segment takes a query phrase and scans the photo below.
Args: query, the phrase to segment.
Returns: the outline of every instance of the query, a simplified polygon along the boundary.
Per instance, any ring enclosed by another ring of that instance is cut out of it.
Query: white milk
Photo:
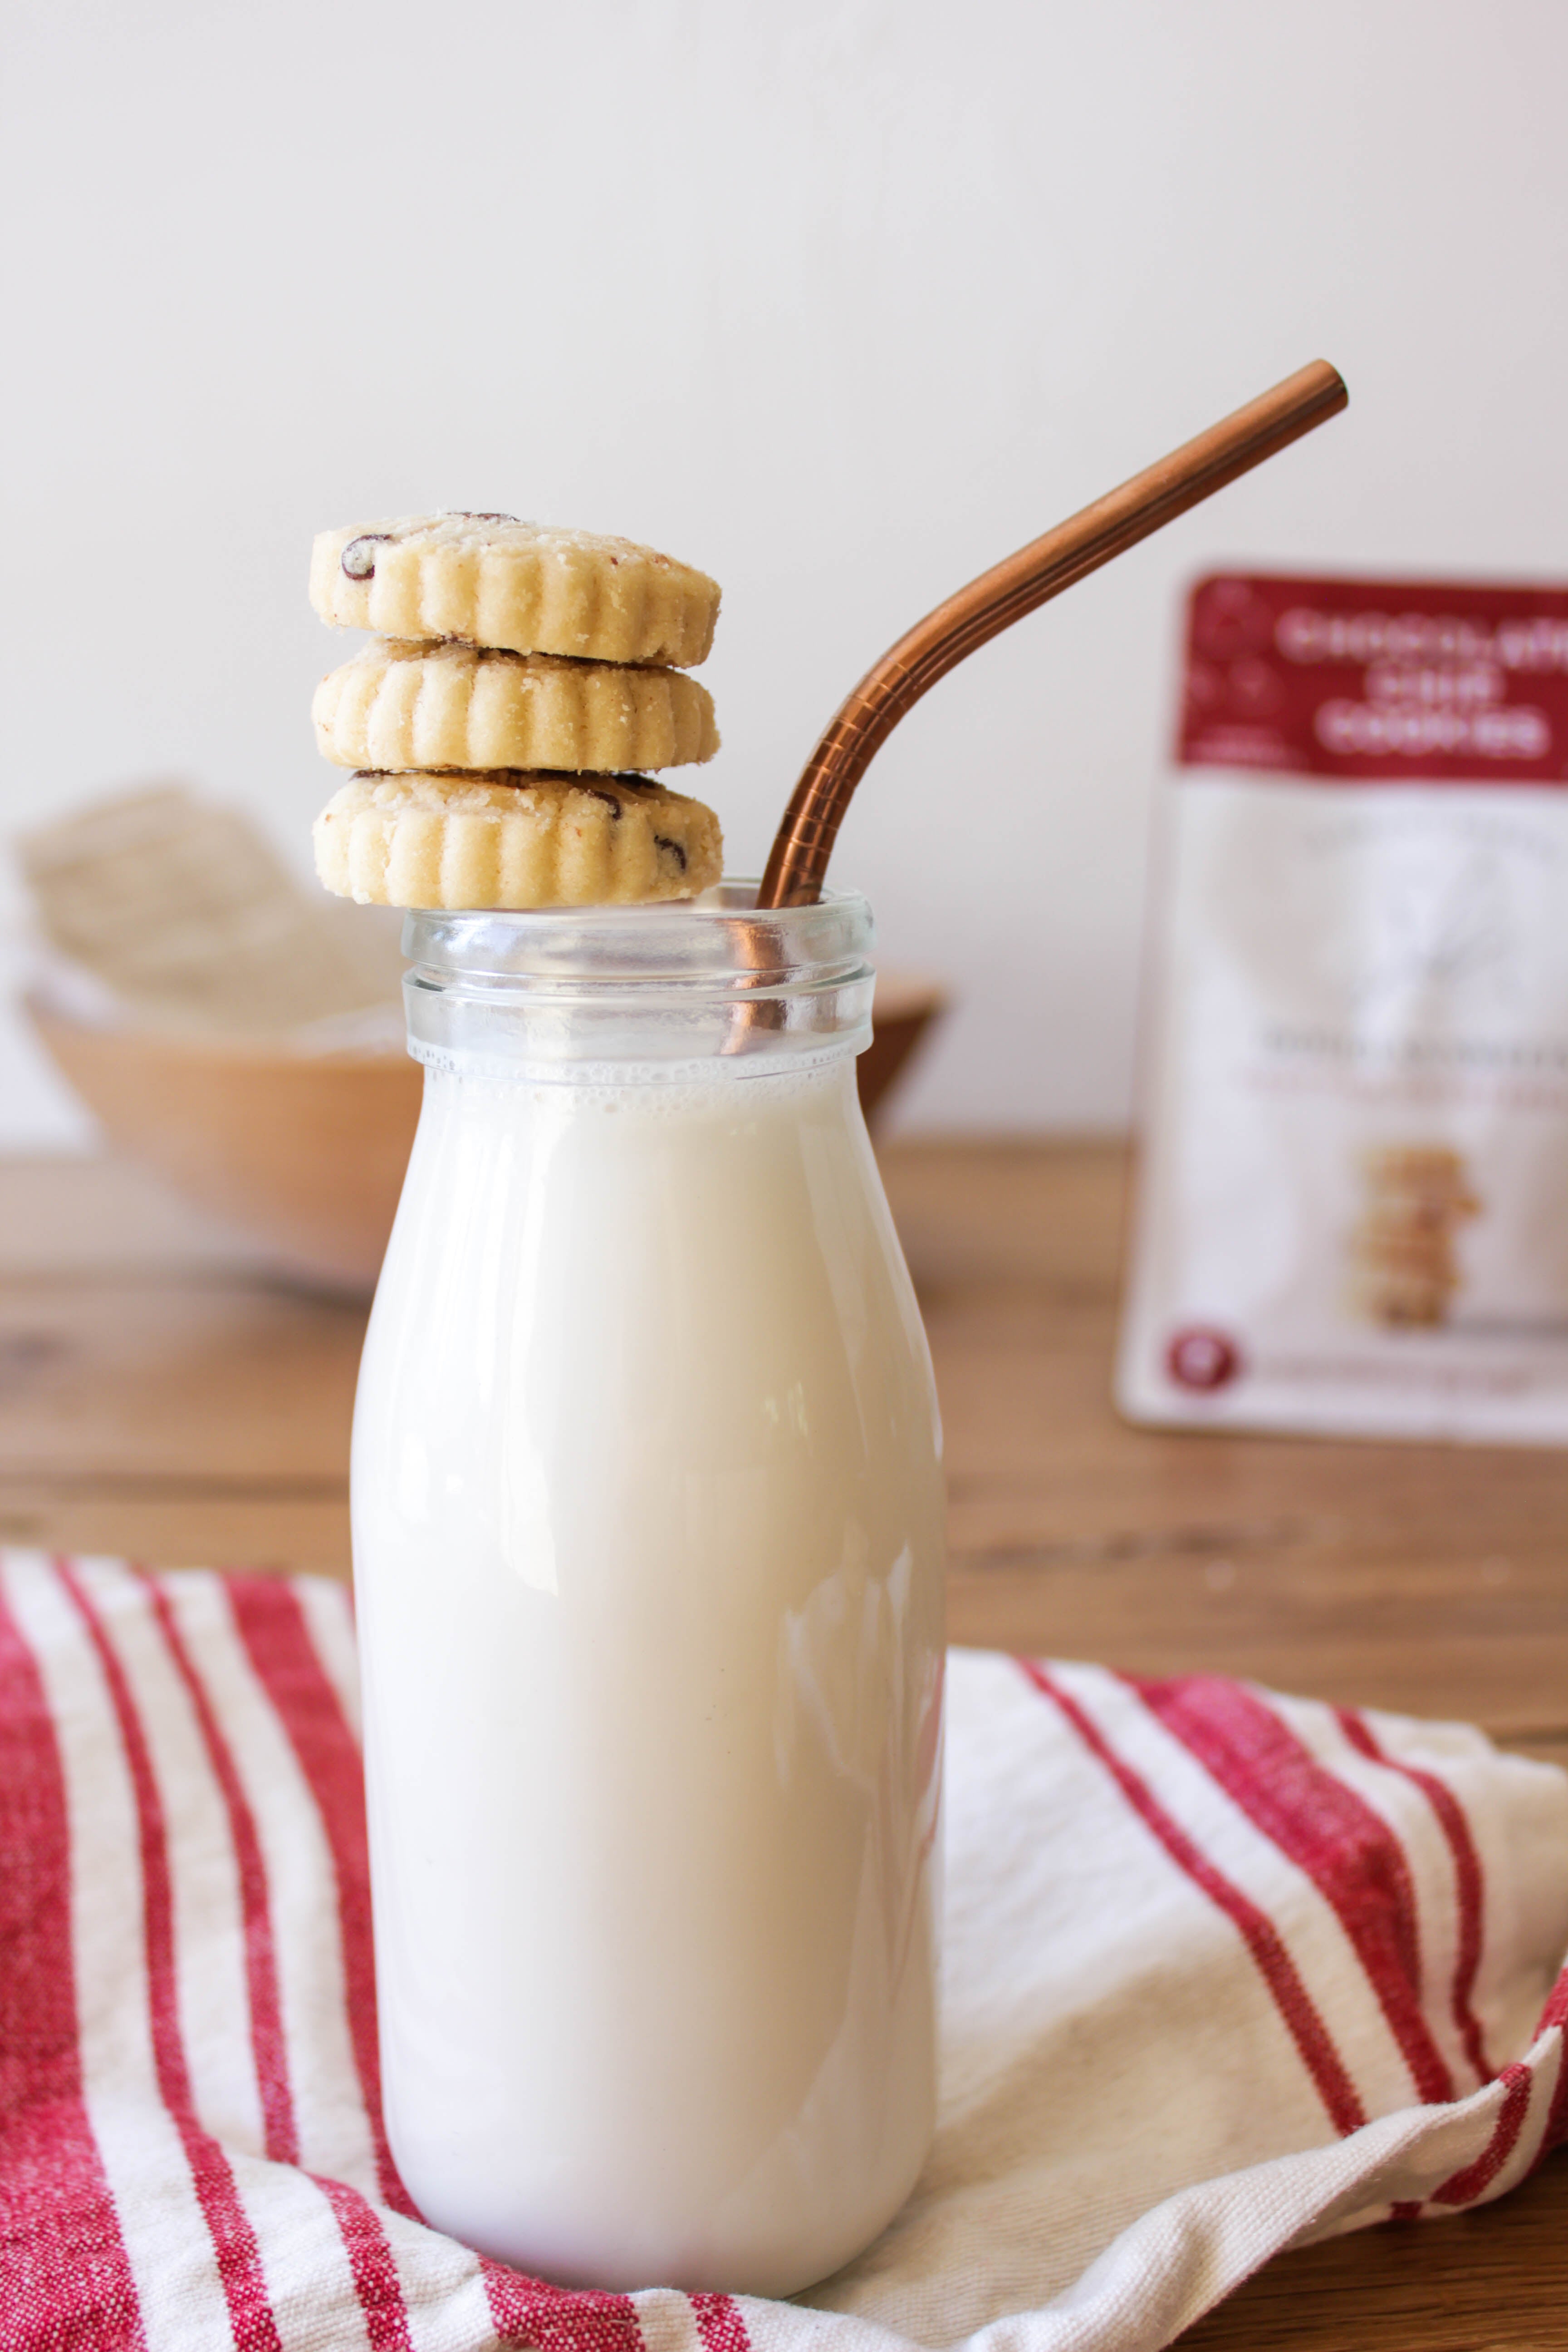
[[[790,2293],[849,2260],[899,2208],[921,2164],[932,2126],[934,1914],[941,1710],[942,1508],[934,1397],[920,1319],[855,1100],[852,1048],[826,1062],[766,1076],[767,1056],[606,1087],[435,1067],[365,1349],[355,1423],[353,1490],[383,2073],[389,2137],[406,2185],[428,2221],[488,2252],[565,2284]]]

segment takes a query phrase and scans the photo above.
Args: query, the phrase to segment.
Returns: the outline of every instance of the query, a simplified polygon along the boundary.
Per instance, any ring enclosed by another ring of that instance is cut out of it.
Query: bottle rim
[[[410,1051],[428,1066],[604,1081],[606,1074],[668,1078],[705,1069],[713,1075],[750,1076],[858,1054],[870,1042],[874,926],[867,900],[857,890],[831,889],[814,905],[758,911],[756,880],[732,877],[689,900],[639,906],[517,910],[412,909],[404,927],[404,947],[411,966],[404,982]]]
[[[816,904],[756,912],[757,878],[730,877],[691,899],[630,906],[589,906],[520,910],[412,909],[405,916],[402,945],[412,967],[409,983],[428,988],[593,995],[670,989],[768,995],[840,985],[870,973],[874,925],[865,896],[852,889],[826,889]]]

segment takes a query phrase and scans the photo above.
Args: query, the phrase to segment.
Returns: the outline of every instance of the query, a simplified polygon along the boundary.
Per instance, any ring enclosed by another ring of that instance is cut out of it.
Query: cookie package
[[[1175,772],[1165,795],[1144,991],[1140,1171],[1117,1391],[1128,1417],[1151,1423],[1552,1444],[1568,1434],[1568,589],[1221,575],[1193,590]]]

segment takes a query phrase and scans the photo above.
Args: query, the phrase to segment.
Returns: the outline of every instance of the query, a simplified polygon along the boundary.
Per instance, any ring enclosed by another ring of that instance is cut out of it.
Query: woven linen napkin
[[[881,2240],[838,2277],[785,2305],[649,2287],[633,2295],[563,2291],[480,2258],[420,2223],[398,2181],[381,2126],[353,1629],[345,1592],[312,1578],[142,1573],[116,1561],[0,1556],[0,2340],[9,2352],[474,2352],[507,2345],[565,2352],[882,2352],[962,2345],[992,2352],[1153,2352],[1283,2245],[1396,2215],[1434,2216],[1505,2192],[1568,2132],[1568,1780],[1495,1751],[1473,1730],[1335,1709],[1212,1678],[1139,1685],[1100,1669],[954,1652],[950,1675],[942,2084],[939,2136],[917,2192]]]

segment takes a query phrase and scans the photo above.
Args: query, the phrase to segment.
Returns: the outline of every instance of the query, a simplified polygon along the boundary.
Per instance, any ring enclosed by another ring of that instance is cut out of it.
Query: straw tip
[[[1303,376],[1316,375],[1331,402],[1332,411],[1336,412],[1348,406],[1350,398],[1349,389],[1341,372],[1326,359],[1319,358],[1310,362],[1301,373]]]

